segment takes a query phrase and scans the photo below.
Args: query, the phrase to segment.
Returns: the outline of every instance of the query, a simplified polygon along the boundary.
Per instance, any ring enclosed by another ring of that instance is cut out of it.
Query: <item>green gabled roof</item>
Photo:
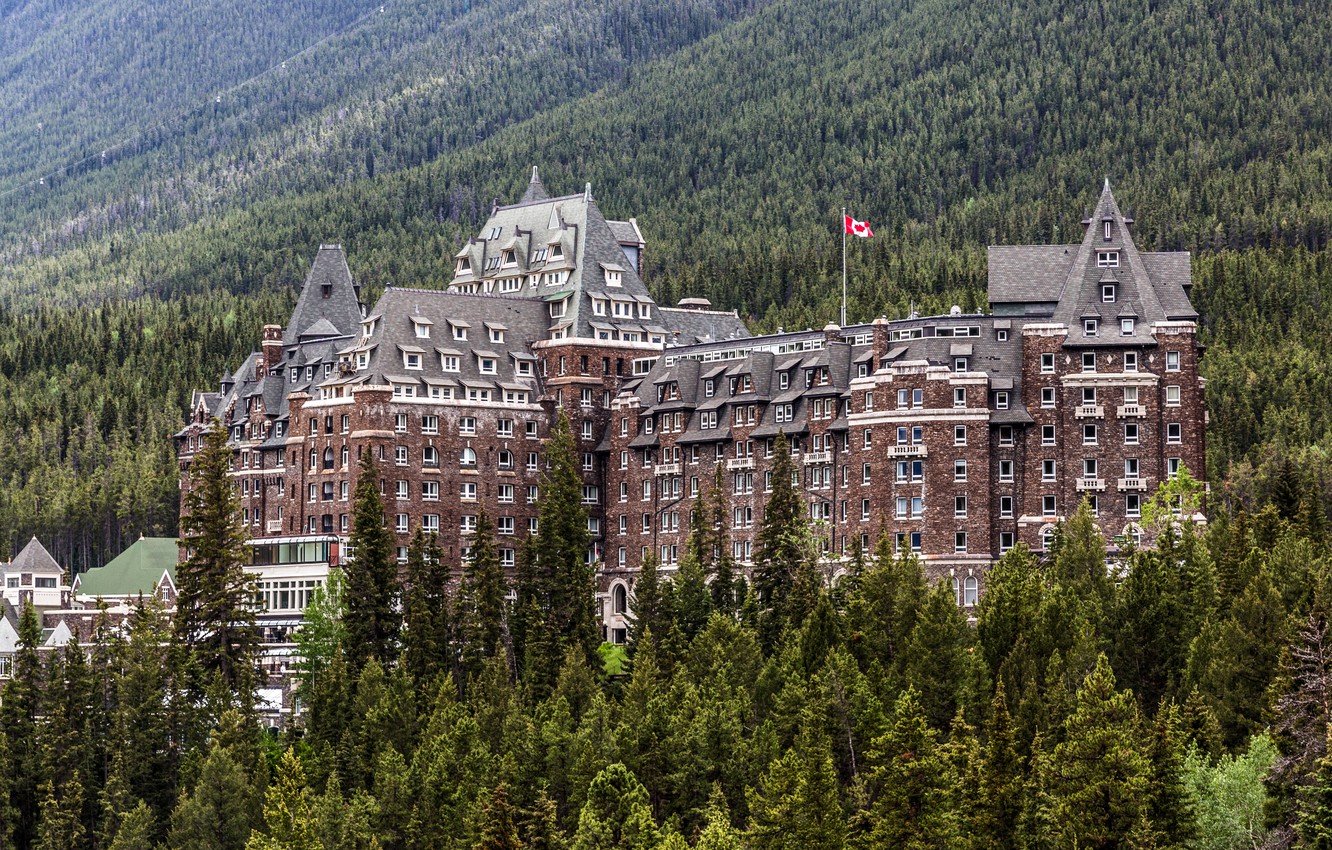
[[[77,595],[100,597],[149,595],[166,571],[174,584],[179,551],[176,538],[141,538],[105,566],[89,570],[79,577],[80,584]]]

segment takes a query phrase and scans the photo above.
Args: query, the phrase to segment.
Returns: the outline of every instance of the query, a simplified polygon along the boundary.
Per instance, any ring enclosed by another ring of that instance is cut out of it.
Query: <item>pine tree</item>
[[[173,850],[242,850],[252,829],[251,812],[255,794],[241,766],[227,749],[214,740],[204,761],[194,788],[189,794],[183,792],[172,814],[169,842]]]
[[[712,597],[706,582],[706,576],[693,551],[686,551],[680,562],[679,568],[671,586],[671,600],[675,621],[675,631],[682,646],[687,645],[704,628],[712,614]]]
[[[636,651],[639,642],[646,633],[650,632],[655,635],[665,635],[672,615],[667,606],[656,557],[652,552],[643,559],[639,574],[634,582],[629,608],[629,645],[631,651]]]
[[[352,551],[351,562],[345,567],[345,600],[346,654],[353,670],[359,670],[372,658],[387,666],[397,659],[400,618],[397,610],[398,584],[392,537],[386,526],[385,514],[379,488],[379,468],[369,448],[361,456],[353,499],[352,529],[349,544]]]
[[[717,463],[712,487],[707,496],[707,509],[709,516],[707,530],[709,534],[705,548],[711,551],[713,558],[708,570],[713,579],[710,585],[714,610],[724,615],[734,617],[738,612],[738,596],[743,579],[738,575],[731,549],[731,541],[729,532],[730,512],[730,503],[724,490],[723,467]]]
[[[1178,707],[1172,703],[1162,705],[1158,711],[1147,753],[1150,765],[1149,804],[1142,817],[1152,826],[1157,847],[1183,849],[1193,847],[1198,836],[1197,820],[1192,797],[1184,781],[1184,756],[1180,735],[1181,713]]]
[[[252,702],[251,692],[258,686],[256,664],[259,638],[253,606],[254,580],[245,574],[247,532],[241,523],[240,504],[230,472],[234,455],[227,444],[228,430],[215,420],[205,435],[204,446],[195,456],[189,470],[190,486],[182,497],[182,544],[188,556],[178,565],[176,611],[173,622],[178,639],[192,648],[203,680],[194,686],[198,694],[217,676],[230,692],[242,695],[242,702]]]
[[[748,795],[750,819],[746,836],[748,846],[756,850],[842,850],[846,837],[845,819],[838,799],[836,774],[827,740],[806,734],[779,759],[770,764],[757,785]]]
[[[16,848],[30,847],[37,836],[37,829],[42,756],[38,731],[38,719],[44,711],[42,696],[42,668],[36,651],[41,642],[41,629],[36,611],[30,603],[23,606],[19,624],[19,647],[12,664],[12,677],[5,687],[0,705],[0,731],[6,736],[7,770],[9,793],[7,825],[11,827],[8,833]]]
[[[1103,654],[1076,694],[1076,707],[1065,723],[1064,740],[1055,747],[1050,758],[1042,762],[1040,782],[1046,790],[1049,821],[1059,825],[1058,841],[1064,846],[1109,850],[1123,845],[1149,811],[1151,764],[1144,751],[1143,732],[1137,707],[1130,693],[1117,691],[1109,663]]]
[[[909,639],[914,630],[927,594],[924,572],[919,562],[908,552],[899,557],[893,554],[890,540],[885,536],[880,541],[873,564],[867,569],[847,599],[846,629],[851,649],[865,669],[876,662],[885,670],[899,673],[905,661]]]
[[[303,769],[293,749],[288,748],[283,754],[279,764],[275,783],[270,786],[265,797],[264,813],[267,835],[255,833],[246,844],[246,850],[322,850],[322,844],[317,835],[314,810],[315,804],[313,793],[307,786]]]
[[[659,840],[659,832],[648,803],[647,792],[631,771],[624,764],[616,763],[610,765],[598,773],[588,788],[587,799],[578,816],[578,827],[572,842],[572,850],[653,850]]]
[[[567,843],[564,834],[558,825],[556,803],[543,790],[538,792],[536,803],[531,809],[522,812],[521,823],[521,836],[528,850],[565,850]]]
[[[549,687],[567,646],[577,646],[593,664],[599,642],[594,613],[594,566],[587,561],[591,540],[587,525],[587,514],[582,505],[582,481],[578,474],[577,456],[567,417],[561,411],[545,447],[546,470],[541,483],[542,498],[538,518],[539,533],[532,541],[519,587],[517,604],[521,611],[523,643],[520,663],[529,682],[541,693]]]
[[[168,653],[168,663],[164,665],[162,648],[170,644],[171,630],[162,601],[154,595],[141,600],[131,616],[122,669],[116,677],[117,714],[112,723],[116,751],[122,754],[123,780],[127,788],[126,799],[119,805],[128,806],[131,799],[143,800],[152,810],[154,824],[166,823],[176,799],[181,746],[194,747],[197,733],[191,725],[194,712],[180,704],[187,702],[176,676],[184,677],[174,662],[185,656],[181,652]]]
[[[1044,592],[1039,566],[1025,545],[1019,544],[1007,552],[987,571],[985,593],[979,601],[976,631],[979,648],[993,675],[998,675],[1001,666],[1017,646],[1030,648],[1030,640],[1036,628]]]
[[[1110,614],[1114,594],[1105,563],[1105,542],[1094,517],[1088,500],[1084,499],[1072,516],[1059,525],[1050,557],[1051,572],[1054,582],[1070,592],[1081,602],[1081,607],[1093,627],[1099,630]]]
[[[872,744],[870,758],[874,766],[871,779],[879,792],[868,813],[867,826],[861,845],[866,847],[949,848],[958,832],[957,814],[951,801],[958,778],[940,748],[937,732],[930,727],[916,691],[909,687],[899,697],[894,707],[893,726]]]
[[[986,729],[986,741],[982,750],[976,801],[976,809],[972,818],[978,847],[1015,848],[1019,846],[1019,825],[1023,804],[1023,772],[1015,746],[1015,730],[1008,710],[1004,685],[1000,679],[991,706],[991,713]]]
[[[518,836],[516,821],[516,810],[509,804],[507,786],[501,782],[492,791],[481,811],[478,840],[474,845],[474,850],[522,850],[525,846]]]
[[[479,675],[488,659],[505,652],[507,583],[494,541],[493,525],[483,509],[478,517],[469,556],[466,561],[457,601],[459,633],[462,646],[463,669],[468,678]]]
[[[152,846],[152,839],[156,832],[156,819],[148,805],[144,802],[140,801],[135,808],[126,813],[122,819],[112,840],[107,846],[109,850],[140,850]]]
[[[775,441],[771,471],[772,489],[765,502],[759,531],[756,537],[756,549],[753,572],[753,588],[760,615],[760,632],[765,648],[771,649],[790,620],[789,598],[797,584],[798,575],[807,556],[803,504],[793,481],[797,471],[785,435],[780,433]]]
[[[959,695],[966,682],[971,631],[949,585],[941,580],[926,598],[910,637],[907,650],[906,679],[917,690],[928,722],[936,729],[945,728],[959,707]]]
[[[426,535],[419,527],[408,550],[406,595],[402,638],[404,658],[408,670],[424,692],[432,691],[440,675],[452,671],[450,645],[450,604],[447,594],[448,568],[442,564],[442,555],[435,534]]]

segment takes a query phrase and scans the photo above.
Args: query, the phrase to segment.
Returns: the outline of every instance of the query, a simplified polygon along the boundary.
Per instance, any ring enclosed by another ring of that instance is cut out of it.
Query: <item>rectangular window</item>
[[[996,392],[995,399],[995,405],[997,410],[1007,410],[1009,407],[1009,395],[1007,391]]]
[[[1140,517],[1141,513],[1141,501],[1140,494],[1134,493],[1125,495],[1126,516],[1132,518]]]
[[[1044,446],[1052,446],[1056,444],[1056,427],[1053,425],[1041,425],[1041,444]]]
[[[957,495],[955,498],[955,507],[954,516],[960,518],[965,518],[967,515],[967,495]]]
[[[1124,423],[1124,439],[1125,445],[1137,445],[1139,442],[1139,425],[1136,423]]]
[[[1098,328],[1099,322],[1095,319],[1084,319],[1084,334],[1087,336],[1096,336],[1098,333]]]
[[[1119,265],[1119,253],[1116,251],[1097,251],[1097,263],[1099,268],[1117,268]],[[1111,222],[1105,222],[1105,239],[1110,239],[1110,232]]]
[[[966,388],[954,388],[953,395],[953,408],[966,408]]]
[[[1105,303],[1114,303],[1116,300],[1116,287],[1112,284],[1103,284],[1101,289],[1102,293],[1102,301]]]
[[[1043,387],[1041,390],[1041,408],[1051,408],[1055,407],[1055,388],[1051,387]]]
[[[1096,445],[1098,441],[1097,425],[1093,423],[1086,423],[1083,427],[1083,445]]]
[[[999,496],[999,513],[1001,518],[1011,518],[1013,515],[1013,507],[1014,501],[1012,496]]]
[[[999,428],[999,446],[1010,446],[1014,445],[1014,430],[1012,425],[1001,425]]]
[[[1056,461],[1053,459],[1044,459],[1042,462],[1042,480],[1047,482],[1056,480]]]
[[[966,427],[965,425],[954,425],[954,446],[965,446],[967,442]]]
[[[1082,372],[1096,372],[1096,355],[1092,352],[1084,352],[1082,355]]]
[[[1053,373],[1055,370],[1055,355],[1052,353],[1043,353],[1041,356],[1041,366],[1040,371],[1043,373]]]
[[[1179,406],[1181,402],[1180,386],[1172,385],[1165,388],[1166,394],[1166,406]]]
[[[1085,458],[1083,462],[1084,463],[1083,476],[1085,478],[1097,478],[1098,466],[1097,459],[1093,458]]]
[[[1167,479],[1174,479],[1179,473],[1182,463],[1181,458],[1176,457],[1167,458]]]
[[[1121,335],[1125,336],[1129,336],[1133,335],[1135,326],[1135,320],[1132,318],[1123,318],[1121,321]]]
[[[439,483],[435,481],[422,482],[422,499],[426,501],[439,501]]]
[[[1124,461],[1124,468],[1125,478],[1130,479],[1138,479],[1140,467],[1138,458],[1126,458]]]
[[[1001,532],[999,537],[1000,543],[1000,550],[1001,554],[1006,552],[1012,549],[1014,545],[1014,532]]]
[[[1180,371],[1180,353],[1177,351],[1166,351],[1166,371]]]
[[[459,420],[459,435],[472,436],[476,434],[476,419],[473,417],[461,417]]]
[[[1124,372],[1137,372],[1137,356],[1136,352],[1126,352],[1124,355]]]
[[[967,551],[967,533],[964,531],[958,531],[955,535],[955,552],[964,553]]]
[[[967,479],[967,462],[963,459],[954,460],[954,480],[957,482],[965,482]]]
[[[1167,423],[1167,444],[1182,444],[1182,424],[1177,422]]]
[[[999,460],[999,479],[1000,483],[1012,483],[1014,479],[1014,462],[1011,460]]]
[[[1053,495],[1046,495],[1042,497],[1042,512],[1044,516],[1055,516],[1057,513],[1057,508],[1056,497]]]

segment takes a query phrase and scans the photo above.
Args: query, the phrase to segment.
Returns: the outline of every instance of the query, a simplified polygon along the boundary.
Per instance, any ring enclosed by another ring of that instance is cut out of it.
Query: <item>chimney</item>
[[[874,363],[876,367],[879,362],[888,352],[890,340],[890,324],[886,317],[882,316],[872,322],[872,349],[874,353]]]
[[[271,373],[282,360],[282,345],[283,329],[281,325],[273,324],[267,324],[263,326],[262,350],[262,363],[266,373]]]
[[[830,322],[824,326],[823,331],[825,339],[825,347],[841,341],[842,338],[840,326],[833,322]]]

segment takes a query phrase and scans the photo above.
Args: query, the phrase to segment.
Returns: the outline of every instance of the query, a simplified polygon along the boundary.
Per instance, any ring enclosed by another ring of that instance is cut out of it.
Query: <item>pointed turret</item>
[[[321,245],[307,277],[283,337],[284,346],[294,345],[313,328],[323,336],[328,336],[329,325],[339,334],[348,335],[356,333],[361,317],[359,288],[353,281],[342,247],[338,245]]]
[[[539,176],[538,167],[534,165],[532,169],[531,176],[528,186],[519,203],[523,204],[547,200],[549,197]]]

